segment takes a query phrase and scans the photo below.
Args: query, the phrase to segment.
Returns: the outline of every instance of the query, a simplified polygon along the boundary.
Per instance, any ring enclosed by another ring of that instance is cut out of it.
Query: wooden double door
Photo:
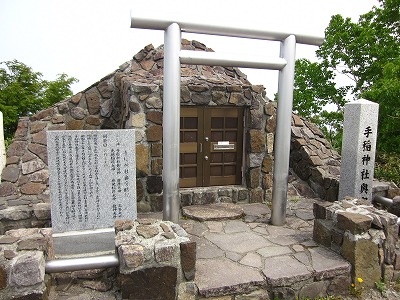
[[[221,185],[233,185],[242,183],[243,125],[243,116],[244,112],[243,108],[183,107],[181,107],[180,126],[180,187],[201,187]]]

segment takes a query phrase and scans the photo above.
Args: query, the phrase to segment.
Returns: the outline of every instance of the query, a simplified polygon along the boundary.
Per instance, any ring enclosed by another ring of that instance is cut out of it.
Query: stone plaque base
[[[72,256],[89,255],[92,253],[97,255],[104,254],[110,254],[115,253],[115,235],[114,228],[105,228],[107,229],[102,229],[78,231],[73,231],[65,233],[53,233],[54,251],[56,258],[64,258],[67,256]]]

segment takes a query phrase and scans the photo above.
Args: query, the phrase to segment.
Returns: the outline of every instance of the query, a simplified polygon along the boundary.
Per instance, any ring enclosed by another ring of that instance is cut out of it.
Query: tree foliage
[[[42,79],[43,75],[39,72],[35,72],[29,67],[23,63],[16,60],[0,62],[0,110],[3,114],[5,139],[12,138],[16,129],[18,123],[18,119],[23,116],[29,116],[47,107],[72,95],[70,87],[74,83],[78,80],[65,74],[58,75],[57,79],[53,81],[49,81]]]
[[[345,87],[337,88],[334,81],[335,75],[333,71],[326,68],[323,64],[317,63],[313,63],[306,59],[301,59],[296,61],[295,70],[294,99],[293,106],[293,110],[300,115],[310,120],[321,128],[325,134],[326,138],[334,145],[341,141],[341,134],[340,130],[343,119],[343,107],[346,101],[345,97],[349,87]]]
[[[378,135],[378,150],[400,153],[399,136],[399,106],[400,102],[399,91],[400,35],[400,0],[380,0],[380,7],[373,7],[370,12],[360,16],[358,22],[354,22],[349,18],[344,18],[340,15],[332,16],[330,23],[325,32],[325,40],[317,52],[320,62],[314,64],[302,61],[296,63],[296,69],[294,101],[296,110],[303,115],[319,116],[321,128],[329,128],[329,119],[337,118],[337,123],[342,120],[345,95],[348,90],[355,98],[362,97],[380,104]],[[332,83],[334,78],[334,71],[344,74],[354,82],[352,86],[337,87]],[[329,115],[322,105],[334,104],[334,114]],[[336,126],[337,134],[337,139],[340,135],[340,123]],[[318,89],[311,93],[308,88]],[[325,121],[322,116],[328,117]]]

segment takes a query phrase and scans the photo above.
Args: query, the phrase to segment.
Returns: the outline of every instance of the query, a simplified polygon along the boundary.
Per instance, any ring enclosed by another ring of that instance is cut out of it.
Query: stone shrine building
[[[163,46],[156,48],[149,44],[129,61],[123,64],[115,71],[81,92],[29,117],[21,118],[13,141],[7,151],[7,162],[2,174],[0,188],[0,235],[10,229],[25,227],[44,227],[50,224],[50,202],[46,130],[71,130],[136,129],[136,191],[138,212],[162,211],[162,163],[163,159],[162,138],[163,88]],[[274,153],[273,149],[276,119],[276,104],[266,97],[263,86],[251,84],[238,68],[182,65],[181,69],[180,162],[180,192],[181,206],[222,202],[267,202],[271,199]],[[313,124],[293,114],[292,122],[291,163],[291,175],[289,179],[289,196],[304,195],[331,201],[337,200],[340,165],[340,157],[324,138],[322,132]],[[182,49],[198,51],[212,51],[200,42],[182,40]]]

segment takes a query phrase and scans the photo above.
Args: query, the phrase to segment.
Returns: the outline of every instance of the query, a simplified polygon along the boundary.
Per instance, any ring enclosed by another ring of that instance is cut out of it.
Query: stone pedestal
[[[342,147],[342,159],[340,177],[339,193],[338,200],[340,200],[347,196],[355,197],[361,199],[372,200],[372,185],[374,172],[375,154],[377,134],[379,105],[373,102],[362,99],[358,101],[347,103],[344,110],[344,125]]]
[[[314,232],[313,237],[316,242],[330,248],[344,257],[352,266],[352,279],[357,288],[360,284],[357,279],[361,277],[363,281],[362,286],[375,287],[375,282],[384,279],[388,282],[395,281],[400,274],[400,267],[396,245],[398,238],[398,233],[397,216],[375,208],[366,200],[354,199],[348,200],[337,201],[333,203],[314,202]],[[388,270],[392,270],[389,277]]]
[[[196,243],[189,240],[185,231],[178,225],[171,222],[149,219],[137,220],[139,221],[121,220],[117,221],[115,228],[117,234],[115,242],[119,257],[120,263],[120,268],[119,281],[122,295],[122,299],[161,299],[172,300],[177,299],[176,291],[187,290],[187,287],[193,284],[195,273],[196,251]]]

